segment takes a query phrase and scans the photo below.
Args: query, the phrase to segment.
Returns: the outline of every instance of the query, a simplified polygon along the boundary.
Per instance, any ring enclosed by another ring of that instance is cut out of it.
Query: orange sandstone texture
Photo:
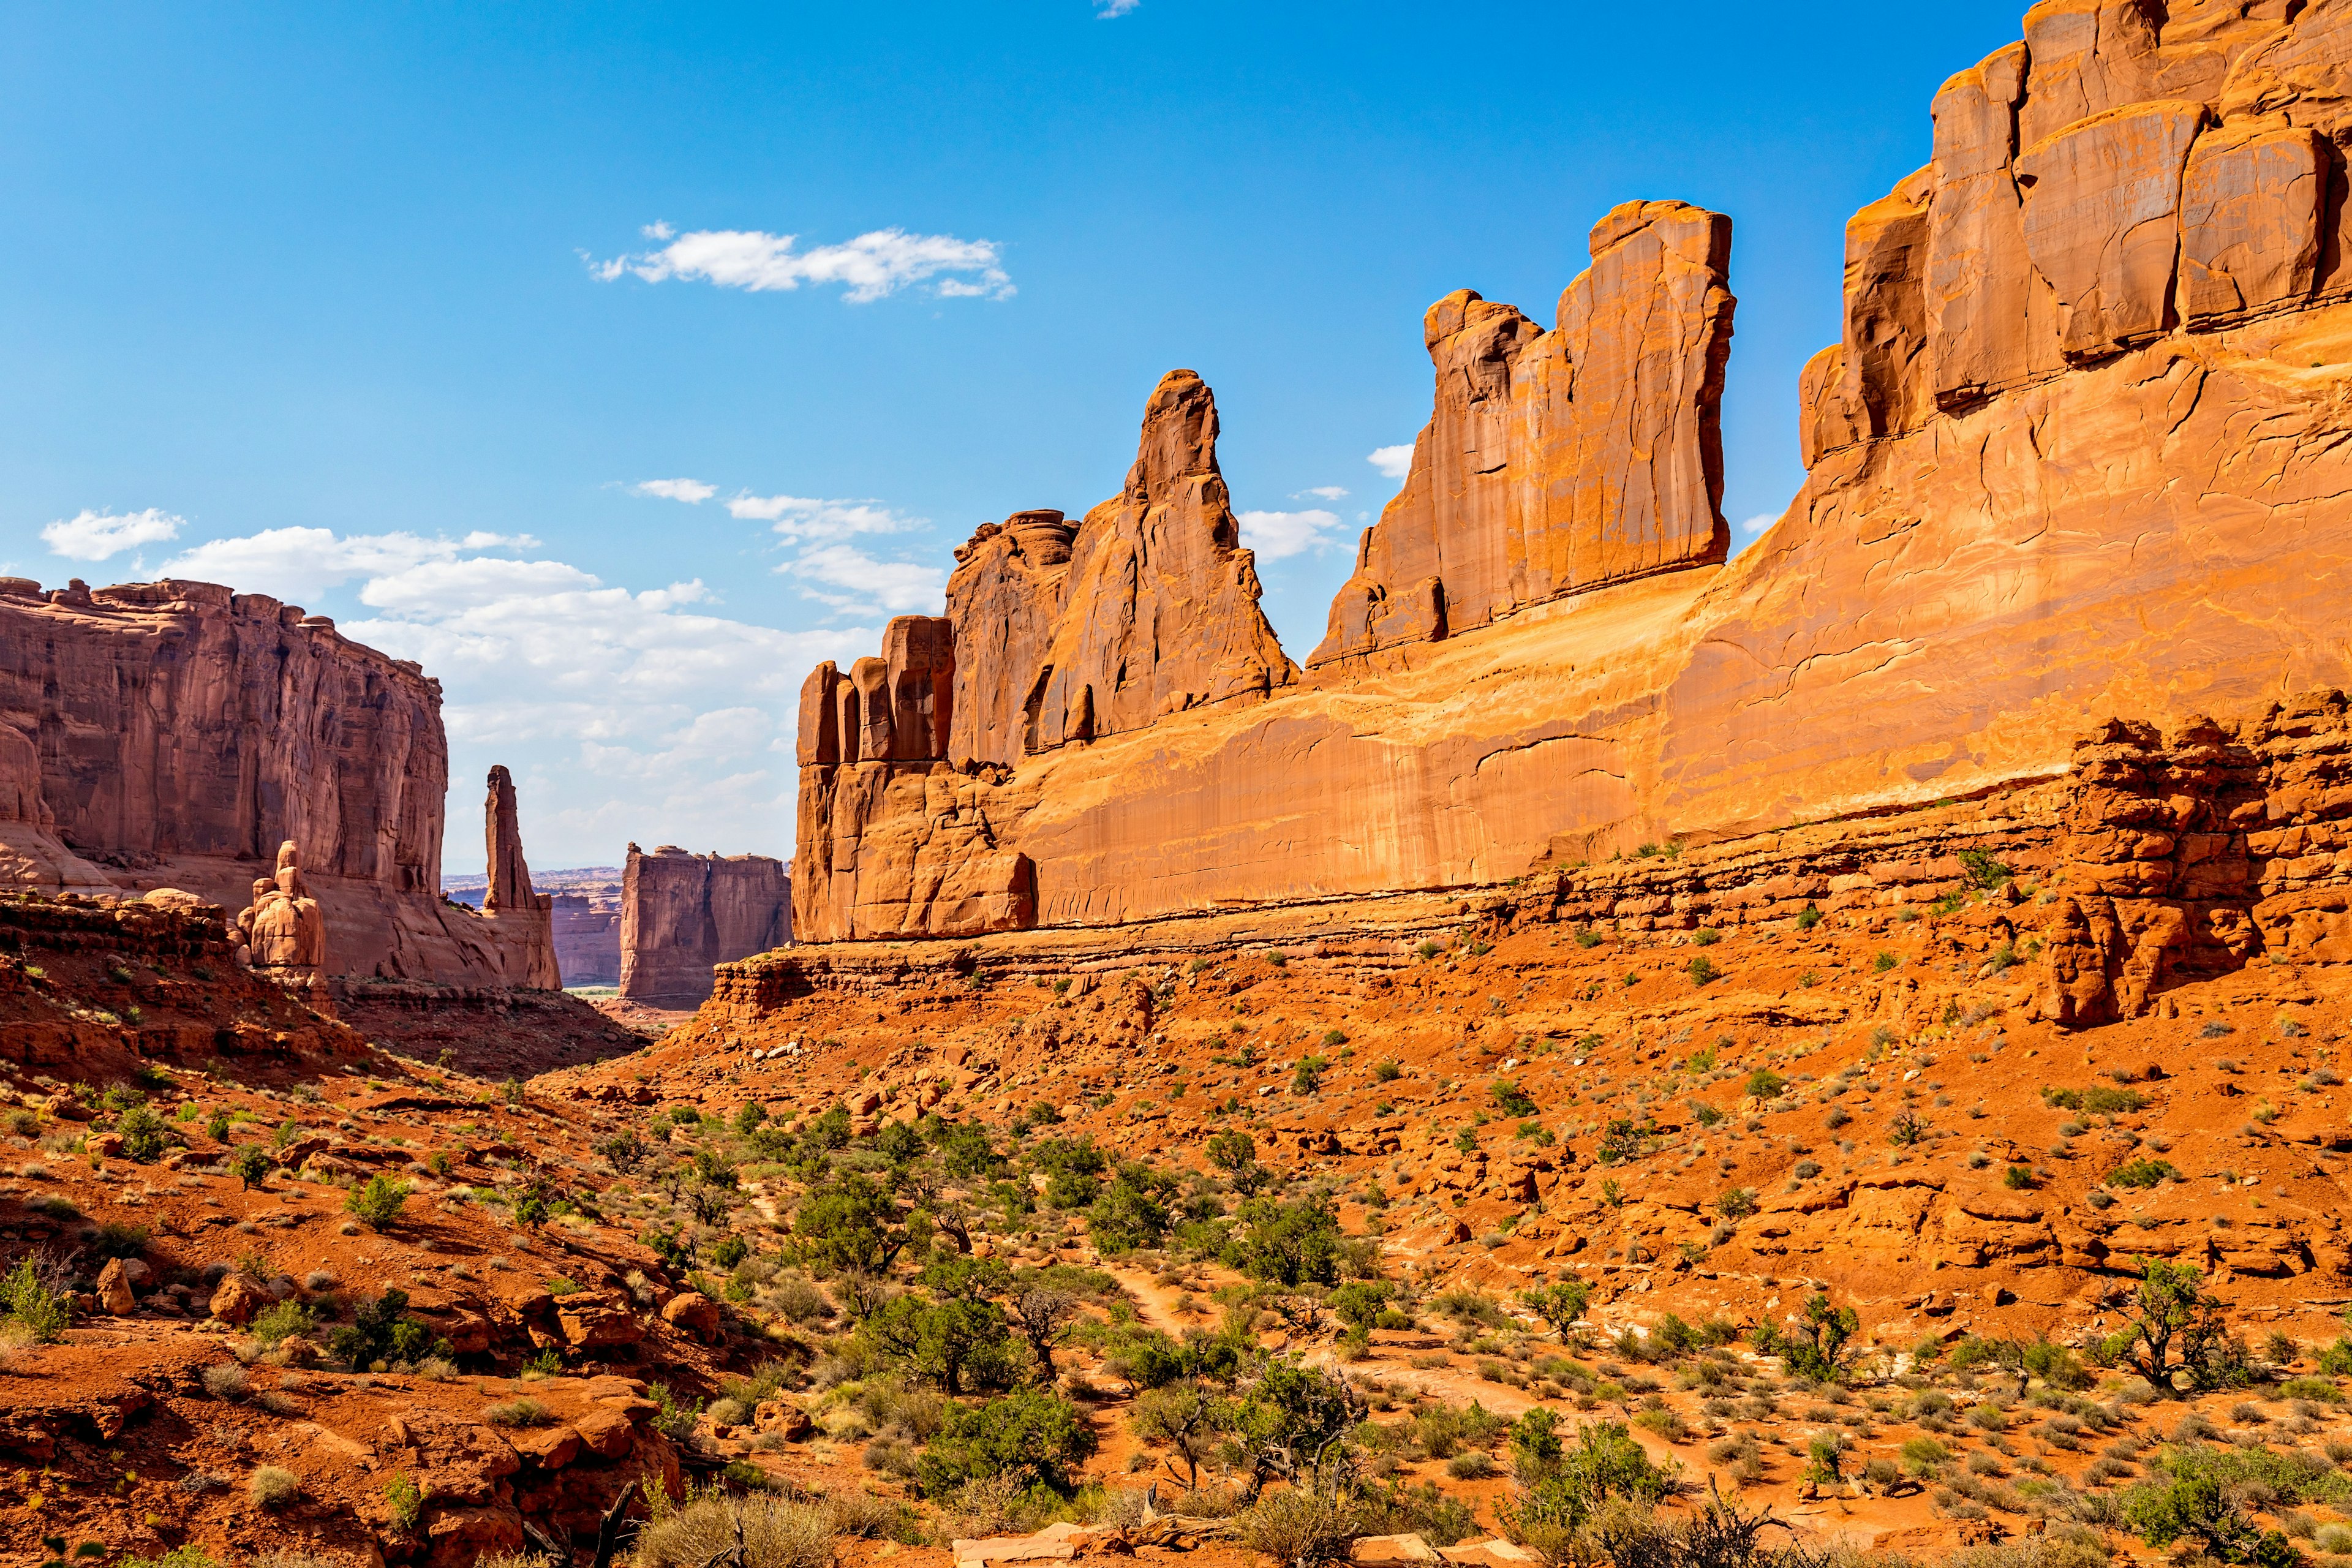
[[[1536,865],[1941,798],[2067,769],[2077,734],[2119,714],[2165,728],[2352,679],[2337,624],[2352,556],[2352,270],[2346,265],[2343,139],[2352,134],[2352,5],[2047,3],[2033,7],[2024,38],[1950,79],[1934,100],[1934,159],[1848,225],[1843,337],[1809,364],[1798,390],[1806,484],[1762,542],[1725,564],[1715,421],[1730,320],[1725,220],[1675,202],[1631,203],[1605,217],[1552,330],[1465,290],[1439,301],[1423,322],[1438,387],[1405,489],[1367,539],[1306,677],[1291,680],[1269,640],[1236,639],[1218,552],[1196,552],[1188,587],[1102,552],[1198,451],[1189,376],[1156,393],[1131,492],[1068,535],[1054,513],[1024,513],[965,547],[944,620],[955,647],[945,746],[877,765],[824,747],[828,695],[803,705],[801,927],[809,940],[966,934],[1505,881]],[[1203,605],[1156,641],[1169,602]],[[1237,680],[1200,679],[1213,658],[1238,658]]]
[[[698,855],[666,845],[648,854],[633,843],[628,847],[620,915],[620,992],[624,999],[658,1008],[692,1008],[710,994],[714,963],[767,951],[792,941],[790,879],[785,865],[769,857]]]

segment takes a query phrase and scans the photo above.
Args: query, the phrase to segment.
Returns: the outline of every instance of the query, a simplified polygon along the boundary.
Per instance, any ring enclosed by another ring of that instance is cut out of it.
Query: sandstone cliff
[[[220,585],[175,580],[89,590],[80,583],[46,593],[27,579],[0,579],[0,879],[24,888],[102,892],[179,887],[231,909],[242,907],[284,839],[302,844],[306,879],[326,915],[332,973],[479,984],[531,984],[512,932],[440,900],[439,862],[448,768],[438,685],[417,668],[342,638],[327,618]]]
[[[1370,536],[1310,673],[1256,703],[1156,711],[1148,731],[1104,725],[1081,745],[1043,673],[1102,598],[1118,624],[1128,603],[1027,524],[973,541],[950,602],[957,659],[947,752],[890,773],[803,772],[802,921],[811,939],[969,933],[1506,881],[1549,855],[1571,860],[1955,795],[2069,769],[2077,733],[2122,714],[2163,727],[2352,679],[2336,612],[2352,563],[2352,299],[2340,132],[2352,132],[2352,6],[2055,0],[2033,8],[2024,39],[1950,80],[1933,103],[1934,159],[1849,225],[1843,339],[1807,366],[1798,401],[1808,479],[1786,515],[1757,545],[1722,565],[1711,431],[1728,312],[1720,219],[1675,203],[1636,204],[1610,215],[1551,331],[1463,291],[1437,304],[1425,324],[1439,390],[1405,489]],[[1037,694],[1034,745],[1007,693]],[[1045,606],[1061,628],[1039,654]]]
[[[1309,666],[1480,626],[1517,608],[1628,577],[1726,558],[1729,535],[1720,510],[1722,464],[1718,409],[1731,340],[1730,220],[1677,202],[1632,202],[1608,214],[1591,233],[1591,265],[1561,295],[1555,331],[1546,331],[1515,309],[1459,289],[1429,309],[1423,332],[1437,373],[1433,416],[1418,438],[1407,483],[1360,542],[1356,571],[1334,600],[1328,631]]]
[[[650,854],[629,845],[620,913],[620,987],[622,997],[658,1008],[694,1008],[711,994],[714,964],[769,951],[793,941],[792,882],[784,863],[761,856],[695,855],[673,846],[661,846]]]

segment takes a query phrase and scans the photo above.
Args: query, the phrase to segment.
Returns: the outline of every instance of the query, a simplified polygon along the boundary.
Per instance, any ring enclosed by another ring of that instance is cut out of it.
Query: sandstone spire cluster
[[[1129,486],[1073,530],[1057,511],[1022,511],[960,550],[944,618],[898,623],[881,658],[813,678],[803,708],[797,913],[804,940],[963,935],[1035,924],[1106,924],[1218,910],[1504,881],[1533,866],[1948,796],[2070,767],[2074,736],[2120,714],[2166,726],[2352,679],[2337,623],[2352,552],[2352,456],[2340,437],[2352,387],[2352,285],[2344,143],[2352,140],[2352,5],[2271,0],[2043,0],[2015,43],[1950,79],[1931,105],[1933,159],[1848,225],[1842,340],[1811,360],[1797,390],[1807,482],[1778,526],[1728,561],[1717,415],[1730,334],[1727,221],[1676,201],[1630,202],[1603,216],[1550,329],[1462,289],[1424,318],[1436,395],[1403,489],[1370,532],[1303,676],[1264,632],[1248,552],[1234,549],[1206,389],[1181,372],[1155,391]]]

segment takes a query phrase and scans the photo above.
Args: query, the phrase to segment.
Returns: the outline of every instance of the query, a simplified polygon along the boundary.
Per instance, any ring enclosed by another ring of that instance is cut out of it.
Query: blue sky
[[[1725,416],[1729,517],[1776,516],[1797,487],[1794,384],[1805,357],[1835,336],[1843,219],[1928,155],[1927,103],[1940,80],[2017,36],[2021,1],[1639,7],[1024,0],[994,5],[22,5],[0,21],[0,182],[15,237],[0,253],[0,564],[51,584],[192,574],[290,598],[443,678],[452,743],[451,870],[479,868],[473,805],[491,762],[516,769],[530,858],[546,867],[614,861],[626,840],[790,855],[793,700],[811,664],[872,649],[887,615],[933,607],[953,549],[978,523],[1034,505],[1078,513],[1118,487],[1153,381],[1190,365],[1218,392],[1227,479],[1259,544],[1269,613],[1295,658],[1313,646],[1361,525],[1396,489],[1369,455],[1412,440],[1431,397],[1421,311],[1466,285],[1549,321],[1600,214],[1629,197],[1683,197],[1731,214],[1738,311]]]

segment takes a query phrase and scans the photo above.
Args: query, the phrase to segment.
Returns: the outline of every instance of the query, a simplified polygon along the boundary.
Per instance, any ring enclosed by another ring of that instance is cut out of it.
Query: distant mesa
[[[692,1009],[712,994],[714,964],[779,948],[793,940],[791,879],[786,863],[763,856],[695,855],[675,846],[660,846],[649,854],[632,842],[628,847],[619,920],[620,993],[625,999],[662,1009]]]

